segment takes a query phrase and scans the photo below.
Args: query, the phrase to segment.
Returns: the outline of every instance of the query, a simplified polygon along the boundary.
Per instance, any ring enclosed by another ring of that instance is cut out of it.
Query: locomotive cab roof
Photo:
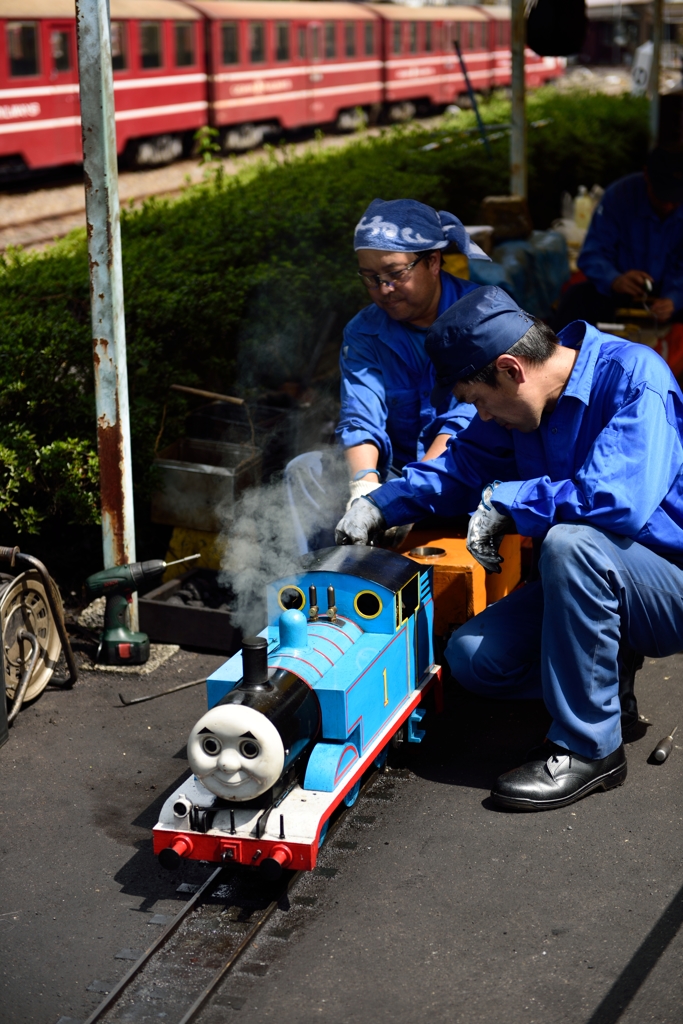
[[[388,550],[380,548],[353,545],[322,549],[303,556],[300,563],[302,572],[329,572],[358,577],[366,582],[375,584],[396,593],[416,575],[416,564],[404,556]]]

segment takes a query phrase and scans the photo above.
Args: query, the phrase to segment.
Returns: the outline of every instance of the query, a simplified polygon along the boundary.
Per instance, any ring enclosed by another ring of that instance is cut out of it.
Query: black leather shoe
[[[622,785],[626,778],[627,766],[623,744],[614,752],[602,759],[591,760],[566,750],[552,743],[548,743],[547,757],[527,762],[521,766],[500,776],[492,789],[491,796],[496,804],[509,809],[526,811],[545,810],[566,806],[598,789],[606,790]]]

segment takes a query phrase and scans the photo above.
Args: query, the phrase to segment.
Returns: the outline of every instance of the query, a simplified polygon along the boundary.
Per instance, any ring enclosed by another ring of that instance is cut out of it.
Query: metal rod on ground
[[[525,51],[526,37],[525,0],[512,0],[511,9],[511,52],[512,80],[510,170],[510,193],[527,198],[527,133],[525,103]]]
[[[179,685],[158,693],[144,696],[130,700],[126,700],[120,692],[119,697],[123,706],[128,706],[145,702],[197,685],[206,682],[206,676],[202,678]]]
[[[664,0],[653,0],[653,47],[650,79],[651,99],[650,97],[649,120],[650,149],[656,147],[659,131],[660,97],[659,93],[660,81],[661,49],[663,26]]]
[[[474,91],[471,85],[465,61],[463,57],[459,41],[455,39],[454,44],[460,63],[462,70],[471,104],[475,113],[479,131],[488,156],[492,159],[492,154],[485,127],[480,114]]]
[[[108,567],[135,562],[135,545],[130,433],[119,206],[116,135],[108,0],[76,0],[76,10],[81,114],[93,340],[104,567]],[[130,610],[130,625],[135,632],[138,628],[137,595],[133,594]]]

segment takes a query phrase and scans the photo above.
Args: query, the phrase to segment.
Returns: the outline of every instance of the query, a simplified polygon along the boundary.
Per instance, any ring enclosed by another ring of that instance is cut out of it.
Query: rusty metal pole
[[[650,87],[651,93],[649,115],[650,149],[656,147],[659,131],[660,99],[659,89],[660,84],[661,48],[663,33],[663,23],[664,5],[663,0],[653,0],[653,42],[652,63],[650,77]]]
[[[525,0],[512,0],[511,9],[511,89],[512,93],[511,108],[510,180],[510,193],[527,198],[527,133],[525,103],[525,51],[526,39]]]
[[[98,442],[104,566],[108,568],[135,560],[134,518],[121,247],[115,114],[108,2],[104,0],[76,0],[76,7],[86,210],[90,275],[92,330]],[[137,631],[137,602],[131,605],[131,628]]]

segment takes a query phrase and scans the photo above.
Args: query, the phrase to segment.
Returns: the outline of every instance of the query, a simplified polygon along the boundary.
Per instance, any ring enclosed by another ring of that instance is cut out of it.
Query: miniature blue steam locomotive
[[[341,803],[351,806],[357,797],[363,773],[374,763],[384,762],[391,739],[402,731],[407,742],[421,741],[422,696],[441,676],[433,660],[432,632],[433,616],[432,569],[393,552],[365,546],[324,549],[304,557],[299,572],[268,585],[268,626],[207,680],[208,710],[190,731],[187,756],[194,774],[164,804],[154,835],[154,849],[164,867],[173,868],[184,858],[260,866],[265,874],[275,878],[283,868],[312,869],[332,814]],[[318,595],[326,595],[326,611],[320,610]]]

